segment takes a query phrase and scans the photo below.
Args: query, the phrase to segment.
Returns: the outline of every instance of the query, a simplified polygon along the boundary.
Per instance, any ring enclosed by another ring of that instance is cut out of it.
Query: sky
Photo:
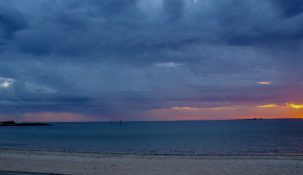
[[[298,0],[171,0],[11,0],[0,0],[0,120],[35,121],[105,121],[128,120],[209,120],[255,118],[303,118],[303,2]]]

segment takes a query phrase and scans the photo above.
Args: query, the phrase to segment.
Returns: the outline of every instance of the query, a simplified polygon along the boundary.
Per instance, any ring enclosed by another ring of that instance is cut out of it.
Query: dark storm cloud
[[[0,44],[4,44],[7,40],[9,40],[13,39],[15,33],[18,31],[25,29],[27,26],[27,22],[25,18],[23,17],[21,12],[14,8],[10,7],[6,7],[4,4],[0,3]]]
[[[286,0],[274,0],[273,3],[275,3],[281,8],[283,12],[286,16],[290,16],[290,17],[301,14],[303,11],[303,2],[300,0],[284,1]]]
[[[123,116],[138,120],[147,110],[190,104],[202,103],[206,105],[225,103],[252,103],[276,101],[280,102],[300,98],[293,96],[291,92],[296,91],[303,86],[303,81],[299,75],[302,71],[303,23],[302,5],[301,1],[227,0],[80,0],[49,0],[33,1],[13,0],[0,2],[0,88],[0,101],[2,113],[12,113],[13,106],[25,106],[27,111],[63,111],[121,118]],[[257,81],[272,81],[273,85],[269,87],[258,87]]]
[[[236,0],[224,1],[198,1],[194,4],[188,4],[193,1],[178,0],[176,1],[167,0],[163,1],[163,9],[165,13],[160,18],[150,22],[147,20],[148,16],[138,5],[139,1],[95,1],[91,0],[86,2],[78,1],[45,1],[38,11],[27,15],[31,23],[31,27],[27,31],[19,32],[14,44],[16,46],[24,52],[38,55],[61,54],[59,55],[73,56],[102,55],[103,57],[130,56],[134,58],[141,57],[143,53],[147,53],[157,51],[164,49],[172,49],[203,42],[211,43],[252,44],[297,39],[302,37],[302,17],[288,18],[280,17],[279,11],[283,9],[276,9],[274,5],[267,2],[257,1],[240,1]],[[190,9],[189,5],[194,6]],[[38,15],[42,16],[37,18]]]
[[[148,23],[146,14],[138,6],[139,0],[119,1],[95,1],[91,0],[86,2],[78,1],[45,1],[38,11],[27,14],[28,20],[32,21],[29,29],[18,34],[14,44],[16,46],[26,53],[36,54],[41,55],[58,54],[70,56],[81,56],[91,54],[99,54],[124,56],[130,54],[133,58],[136,53],[140,55],[145,52],[154,52],[154,49],[161,50],[166,48],[170,49],[178,46],[182,46],[183,43],[192,44],[190,41],[205,42],[225,42],[233,44],[254,44],[259,43],[298,39],[302,37],[302,16],[290,17],[286,17],[280,16],[280,11],[284,11],[286,7],[277,8],[273,3],[258,1],[240,1],[236,0],[224,1],[198,1],[194,4],[192,9],[186,9],[192,1],[176,0],[178,1],[165,0],[162,7],[165,12],[161,18]],[[11,20],[8,15],[2,17],[6,37],[11,36],[15,32],[23,28],[24,24],[23,16],[17,12],[11,12]],[[297,7],[293,4],[302,4],[287,2],[288,6]],[[192,16],[186,15],[192,10]],[[173,24],[168,21],[175,21]]]
[[[184,11],[184,4],[185,6],[184,0],[164,0],[164,8],[166,11],[168,15],[168,20],[173,22],[179,20],[181,18],[182,18]]]

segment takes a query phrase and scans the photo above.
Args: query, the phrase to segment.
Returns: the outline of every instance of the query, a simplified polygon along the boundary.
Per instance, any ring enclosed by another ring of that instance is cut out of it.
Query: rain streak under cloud
[[[15,119],[29,121],[91,121],[114,120],[185,120],[251,118],[257,117],[270,118],[291,118],[303,117],[303,58],[303,2],[296,0],[289,1],[281,0],[125,0],[88,0],[84,1],[76,0],[1,0],[0,8],[0,120]]]

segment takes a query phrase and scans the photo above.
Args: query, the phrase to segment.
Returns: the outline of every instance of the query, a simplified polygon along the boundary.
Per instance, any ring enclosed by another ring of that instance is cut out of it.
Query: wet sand
[[[52,152],[30,151],[12,151],[2,150],[0,153],[0,174],[4,171],[14,171],[12,175],[19,175],[15,172],[57,173],[61,174],[84,175],[170,175],[244,175],[294,175],[303,174],[303,156],[177,156],[155,155],[134,155],[112,154],[75,153]]]

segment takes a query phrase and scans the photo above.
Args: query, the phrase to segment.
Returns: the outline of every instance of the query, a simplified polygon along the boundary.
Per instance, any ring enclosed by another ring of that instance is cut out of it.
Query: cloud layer
[[[3,0],[0,5],[0,115],[6,118],[24,114],[47,113],[63,114],[69,117],[68,113],[86,116],[90,120],[152,120],[156,118],[149,111],[186,106],[198,108],[213,108],[237,105],[251,105],[256,106],[268,103],[302,102],[303,71],[303,3],[298,0],[294,1],[272,0],[149,0],[88,0],[84,1],[78,0]],[[270,82],[270,84],[262,84],[258,82]]]

